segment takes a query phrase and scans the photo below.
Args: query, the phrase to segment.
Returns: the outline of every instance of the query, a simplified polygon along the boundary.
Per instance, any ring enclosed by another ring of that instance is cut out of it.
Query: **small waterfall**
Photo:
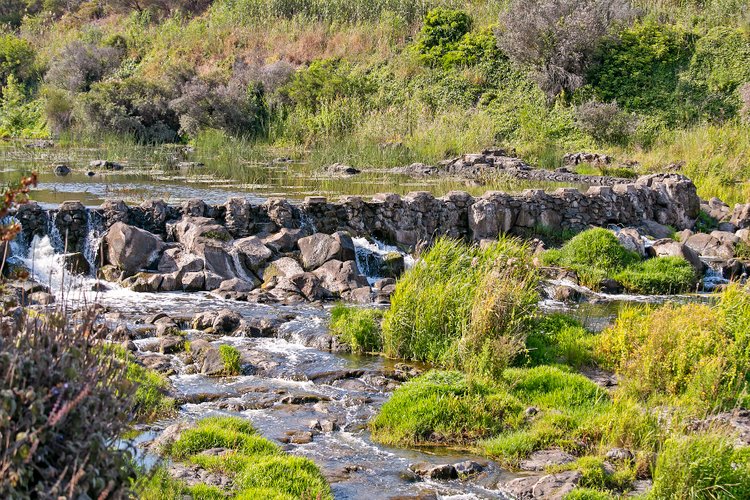
[[[98,269],[97,260],[98,255],[102,240],[106,231],[103,216],[99,213],[95,211],[88,211],[87,224],[87,231],[84,246],[84,255],[90,267],[90,274],[96,277],[96,270]]]
[[[360,272],[367,277],[368,281],[372,284],[383,276],[380,275],[380,267],[386,255],[393,252],[398,253],[404,257],[404,266],[406,270],[410,268],[414,265],[415,259],[410,255],[405,253],[398,248],[394,246],[386,244],[374,239],[369,240],[363,237],[356,237],[352,239],[355,249],[355,261]]]
[[[707,258],[704,257],[700,260],[705,263],[707,267],[702,283],[703,283],[703,291],[708,292],[714,291],[715,289],[721,285],[728,284],[729,280],[724,277],[723,272],[723,267],[724,261],[715,259]]]
[[[22,230],[10,243],[10,251],[8,257],[25,255],[27,248],[27,241]],[[14,216],[9,215],[0,220],[0,225],[5,226],[13,224],[20,224],[20,221]]]
[[[50,243],[53,249],[54,249],[59,253],[63,253],[65,250],[65,245],[59,230],[55,222],[56,217],[56,213],[49,210],[47,220],[47,235]]]

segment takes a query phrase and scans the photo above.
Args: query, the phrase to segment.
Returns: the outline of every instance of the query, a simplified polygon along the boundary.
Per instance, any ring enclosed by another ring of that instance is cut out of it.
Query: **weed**
[[[382,336],[380,328],[380,321],[383,316],[383,311],[376,309],[368,309],[349,306],[342,304],[337,304],[331,309],[330,331],[342,342],[348,345],[353,353],[378,352],[382,350]]]

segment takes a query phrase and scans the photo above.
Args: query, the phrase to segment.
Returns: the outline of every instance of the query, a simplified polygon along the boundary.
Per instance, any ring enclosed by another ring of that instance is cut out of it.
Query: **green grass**
[[[628,266],[639,262],[640,257],[636,254],[627,250],[619,244],[617,238],[611,231],[601,228],[595,228],[584,231],[575,236],[559,249],[549,250],[543,254],[543,259],[546,264],[565,267],[576,271],[582,284],[593,289],[598,289],[599,285],[602,280],[615,274]]]
[[[224,375],[230,376],[239,375],[241,371],[241,355],[239,350],[233,346],[224,344],[219,346],[219,353],[224,365]]]
[[[523,408],[517,398],[492,384],[470,379],[458,372],[431,371],[424,375],[407,382],[397,389],[375,418],[370,423],[373,440],[387,444],[407,446],[422,445],[464,445],[500,432],[517,420]]]
[[[654,476],[654,485],[651,494],[652,498],[713,499],[737,499],[750,497],[750,447],[736,448],[726,436],[708,434],[672,438],[666,441],[657,461]]]
[[[361,354],[371,352],[381,352],[383,344],[380,323],[384,313],[380,310],[355,307],[339,303],[332,308],[329,326],[331,333],[337,337],[339,341],[348,345],[353,353]]]
[[[387,356],[428,362],[448,368],[457,368],[476,373],[496,374],[511,362],[522,349],[538,299],[536,288],[538,278],[527,247],[515,239],[504,239],[481,248],[441,237],[421,258],[419,262],[399,279],[382,324],[384,351]]]
[[[373,439],[387,444],[407,446],[430,445],[474,446],[483,453],[510,464],[538,449],[550,446],[560,446],[571,449],[577,448],[573,434],[592,414],[606,410],[611,404],[607,394],[583,376],[555,367],[544,367],[507,369],[500,380],[492,382],[470,378],[458,372],[431,372],[408,382],[395,391],[392,397],[370,423]],[[540,414],[529,422],[523,412],[531,406],[536,407]]]
[[[258,435],[250,423],[238,417],[210,417],[198,421],[195,426],[182,432],[177,440],[163,451],[173,459],[191,462],[205,469],[225,474],[231,478],[234,488],[231,492],[224,492],[204,485],[197,495],[198,498],[218,498],[214,494],[237,499],[266,498],[279,499],[307,499],[311,498],[332,499],[328,484],[314,463],[306,458],[287,455],[274,443]],[[196,486],[188,488],[183,484],[164,477],[163,473],[157,472],[146,484],[144,498],[175,498],[182,494],[194,494]],[[218,447],[227,448],[230,452],[221,456],[200,454],[205,450]]]
[[[681,257],[664,257],[660,258],[654,258],[632,265],[615,275],[614,278],[625,287],[628,292],[641,294],[676,294],[694,290],[697,282],[696,272],[690,263]]]
[[[596,351],[602,363],[614,369],[625,378],[621,387],[626,393],[643,401],[653,398],[676,398],[682,407],[698,410],[722,410],[747,405],[750,382],[750,359],[748,348],[750,337],[747,327],[750,322],[750,295],[745,288],[734,285],[724,292],[716,305],[689,304],[678,306],[668,304],[652,310],[627,309],[620,314],[614,325],[603,332],[597,343]]]
[[[553,364],[560,363],[577,368],[594,363],[593,347],[595,342],[596,336],[587,331],[578,321],[566,315],[558,313],[553,313],[540,318],[527,338],[525,356],[518,362],[533,365]]]

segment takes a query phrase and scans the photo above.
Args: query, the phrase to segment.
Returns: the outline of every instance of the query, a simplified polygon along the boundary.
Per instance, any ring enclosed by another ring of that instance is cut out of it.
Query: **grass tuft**
[[[337,303],[332,309],[329,327],[332,334],[336,336],[338,340],[348,345],[353,353],[361,354],[371,352],[378,352],[382,350],[383,343],[380,322],[384,313],[378,309],[371,309],[355,307]]]

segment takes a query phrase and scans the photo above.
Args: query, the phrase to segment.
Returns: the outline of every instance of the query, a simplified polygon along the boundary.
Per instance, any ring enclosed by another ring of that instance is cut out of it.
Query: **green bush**
[[[48,134],[43,117],[42,105],[41,101],[31,99],[27,96],[25,87],[12,74],[7,77],[7,83],[2,89],[2,95],[0,99],[0,137],[14,137],[27,138],[44,137]]]
[[[107,132],[128,136],[142,143],[155,143],[175,141],[178,136],[179,124],[177,116],[169,107],[170,93],[160,86],[145,80],[131,78],[119,81],[107,81],[93,84],[89,92],[81,95],[80,100],[83,126],[95,135]]]
[[[654,476],[654,484],[650,496],[654,498],[667,498],[700,499],[704,498],[727,499],[750,498],[750,448],[735,448],[728,438],[718,435],[695,435],[686,437],[677,437],[667,440],[657,460]]]
[[[619,38],[604,43],[599,51],[598,60],[588,75],[588,79],[599,99],[605,102],[614,101],[627,111],[643,111],[671,115],[670,119],[676,119],[682,110],[675,99],[679,82],[679,74],[689,63],[693,50],[693,37],[681,27],[648,21],[637,24],[619,34]]]
[[[695,289],[697,278],[696,273],[691,264],[681,257],[665,257],[650,259],[628,267],[616,275],[615,279],[620,282],[629,292],[643,294],[673,294],[687,292]]]
[[[233,346],[224,344],[219,346],[219,353],[224,365],[224,369],[223,373],[228,376],[239,375],[241,371],[241,355],[238,349]]]
[[[422,61],[427,65],[448,68],[459,66],[470,66],[483,61],[494,61],[503,57],[501,52],[497,46],[497,41],[491,29],[485,29],[475,32],[471,31],[473,23],[471,17],[464,11],[445,8],[437,8],[427,13],[422,27],[417,37],[414,47]]]
[[[380,352],[383,346],[380,322],[384,313],[378,309],[370,309],[354,307],[341,304],[337,304],[332,309],[329,327],[332,334],[337,336],[340,341],[348,345],[353,353],[360,354],[370,352]]]
[[[619,244],[617,237],[611,231],[601,228],[593,228],[578,234],[565,244],[561,249],[548,251],[542,256],[545,263],[562,266],[574,270],[578,273],[581,283],[591,288],[597,288],[602,279],[613,275],[626,267],[639,261],[640,257],[633,252],[627,250]]]
[[[481,248],[441,237],[398,282],[382,324],[384,351],[388,356],[429,362],[439,365],[487,375],[496,374],[509,364],[522,349],[538,299],[536,288],[538,277],[527,248],[515,239],[504,239]]]
[[[625,392],[643,400],[653,397],[676,397],[690,410],[726,409],[747,404],[750,384],[750,335],[746,326],[750,320],[750,294],[738,285],[724,291],[717,305],[686,304],[681,306],[665,305],[651,311],[631,309],[622,311],[615,323],[601,334],[596,351],[603,363],[616,370],[623,378],[621,385]]]
[[[37,77],[35,63],[35,53],[31,44],[27,41],[10,34],[0,35],[0,86],[6,86],[9,75],[13,75],[17,81],[24,85],[33,83]]]
[[[326,104],[330,104],[345,98],[366,99],[369,94],[375,91],[373,84],[364,73],[348,63],[337,59],[325,59],[314,61],[307,67],[296,72],[290,82],[278,91],[292,101],[296,105],[317,114]]]
[[[80,324],[68,324],[63,315],[53,312],[44,315],[23,316],[9,328],[7,322],[0,332],[0,378],[4,382],[0,395],[0,471],[0,498],[42,498],[65,496],[74,497],[127,496],[136,471],[129,450],[116,447],[116,442],[131,423],[128,413],[136,387],[127,380],[125,364],[118,356],[101,352],[94,334],[94,314],[85,316]]]

